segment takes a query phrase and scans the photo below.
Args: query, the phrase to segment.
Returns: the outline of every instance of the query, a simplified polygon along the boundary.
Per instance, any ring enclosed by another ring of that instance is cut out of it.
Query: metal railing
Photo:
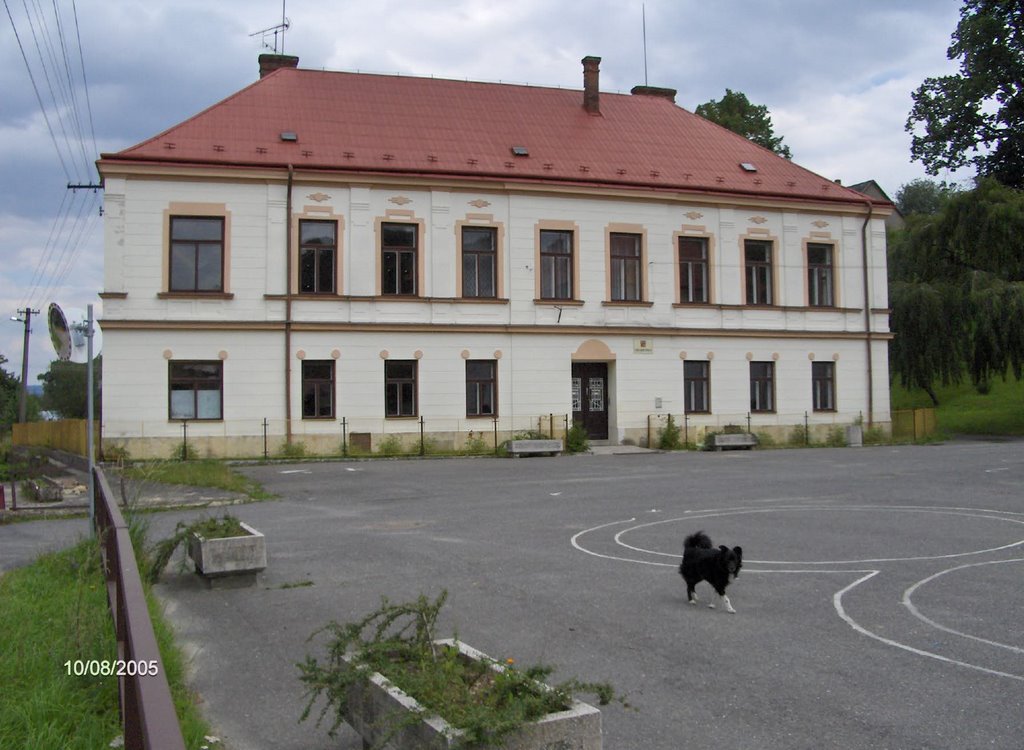
[[[128,750],[186,750],[149,613],[127,523],[118,507],[102,469],[94,466],[95,492],[94,504],[96,530],[100,541],[109,605],[116,632],[120,707],[124,736],[124,747]]]

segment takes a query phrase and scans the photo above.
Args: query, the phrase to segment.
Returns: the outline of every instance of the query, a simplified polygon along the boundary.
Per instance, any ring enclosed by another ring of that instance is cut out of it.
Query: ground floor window
[[[774,391],[774,362],[750,362],[750,412],[775,412]]]
[[[417,414],[417,369],[418,362],[414,360],[387,360],[385,364],[385,409],[386,417],[411,417]]]
[[[171,361],[169,365],[169,419],[222,420],[223,361]]]
[[[684,401],[686,413],[710,413],[709,387],[710,383],[710,363],[706,361],[684,361]]]
[[[466,360],[466,410],[467,416],[493,416],[497,414],[496,360]]]
[[[303,419],[328,418],[334,418],[335,364],[334,360],[316,361],[302,361],[302,415]]]
[[[813,409],[817,411],[835,411],[835,362],[812,362],[812,387]]]

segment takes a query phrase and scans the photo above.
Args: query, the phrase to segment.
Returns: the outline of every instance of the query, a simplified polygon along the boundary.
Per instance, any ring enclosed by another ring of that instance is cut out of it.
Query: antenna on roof
[[[266,49],[272,50],[274,54],[278,54],[278,39],[280,34],[280,54],[284,55],[284,32],[290,27],[290,23],[285,14],[286,0],[282,0],[282,18],[280,24],[249,34],[250,37],[261,36],[262,46]],[[273,32],[273,44],[268,43],[267,37]]]
[[[647,47],[646,28],[645,4],[642,4],[642,24],[643,46],[644,70],[644,86],[648,85]]]

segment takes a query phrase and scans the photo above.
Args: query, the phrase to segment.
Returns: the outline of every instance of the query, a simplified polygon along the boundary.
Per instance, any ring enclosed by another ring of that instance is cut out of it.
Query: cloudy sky
[[[508,82],[582,88],[582,56],[601,56],[601,90],[626,92],[641,82],[678,89],[677,103],[690,110],[732,89],[769,108],[775,128],[801,165],[846,185],[874,178],[892,196],[906,182],[925,175],[920,165],[909,162],[909,136],[903,131],[911,93],[927,77],[956,71],[945,55],[959,16],[960,0],[865,0],[857,4],[828,0],[504,0],[332,2],[287,0],[283,52],[300,56],[300,67]],[[282,0],[104,0],[5,0],[0,22],[0,349],[9,371],[20,375],[23,325],[8,319],[28,306],[44,314],[51,301],[82,308],[92,302],[102,318],[102,225],[100,192],[67,190],[67,184],[95,184],[98,154],[122,150],[183,120],[256,80],[263,38],[251,34],[282,22]],[[42,315],[31,339],[29,382],[47,368],[53,356]],[[647,56],[644,60],[642,13],[646,14]]]

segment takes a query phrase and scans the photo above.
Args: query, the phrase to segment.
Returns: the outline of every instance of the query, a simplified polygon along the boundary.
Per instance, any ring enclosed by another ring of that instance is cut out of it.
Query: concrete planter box
[[[258,573],[266,568],[267,564],[265,537],[261,532],[242,522],[241,527],[249,533],[244,536],[208,539],[194,533],[188,540],[188,553],[195,565],[196,571],[212,586],[222,587],[245,586],[254,584]]]
[[[448,750],[459,747],[463,732],[439,717],[425,714],[417,721],[411,723],[408,714],[425,711],[416,700],[400,690],[379,673],[372,673],[367,684],[355,684],[350,688],[345,719],[363,739],[365,749],[391,736],[383,747],[387,750]],[[501,747],[505,750],[602,750],[601,718],[599,710],[575,699],[568,710],[551,714],[506,737]],[[451,638],[436,643],[456,646],[466,659],[493,661],[480,652]],[[504,670],[503,665],[491,663],[494,670]]]

